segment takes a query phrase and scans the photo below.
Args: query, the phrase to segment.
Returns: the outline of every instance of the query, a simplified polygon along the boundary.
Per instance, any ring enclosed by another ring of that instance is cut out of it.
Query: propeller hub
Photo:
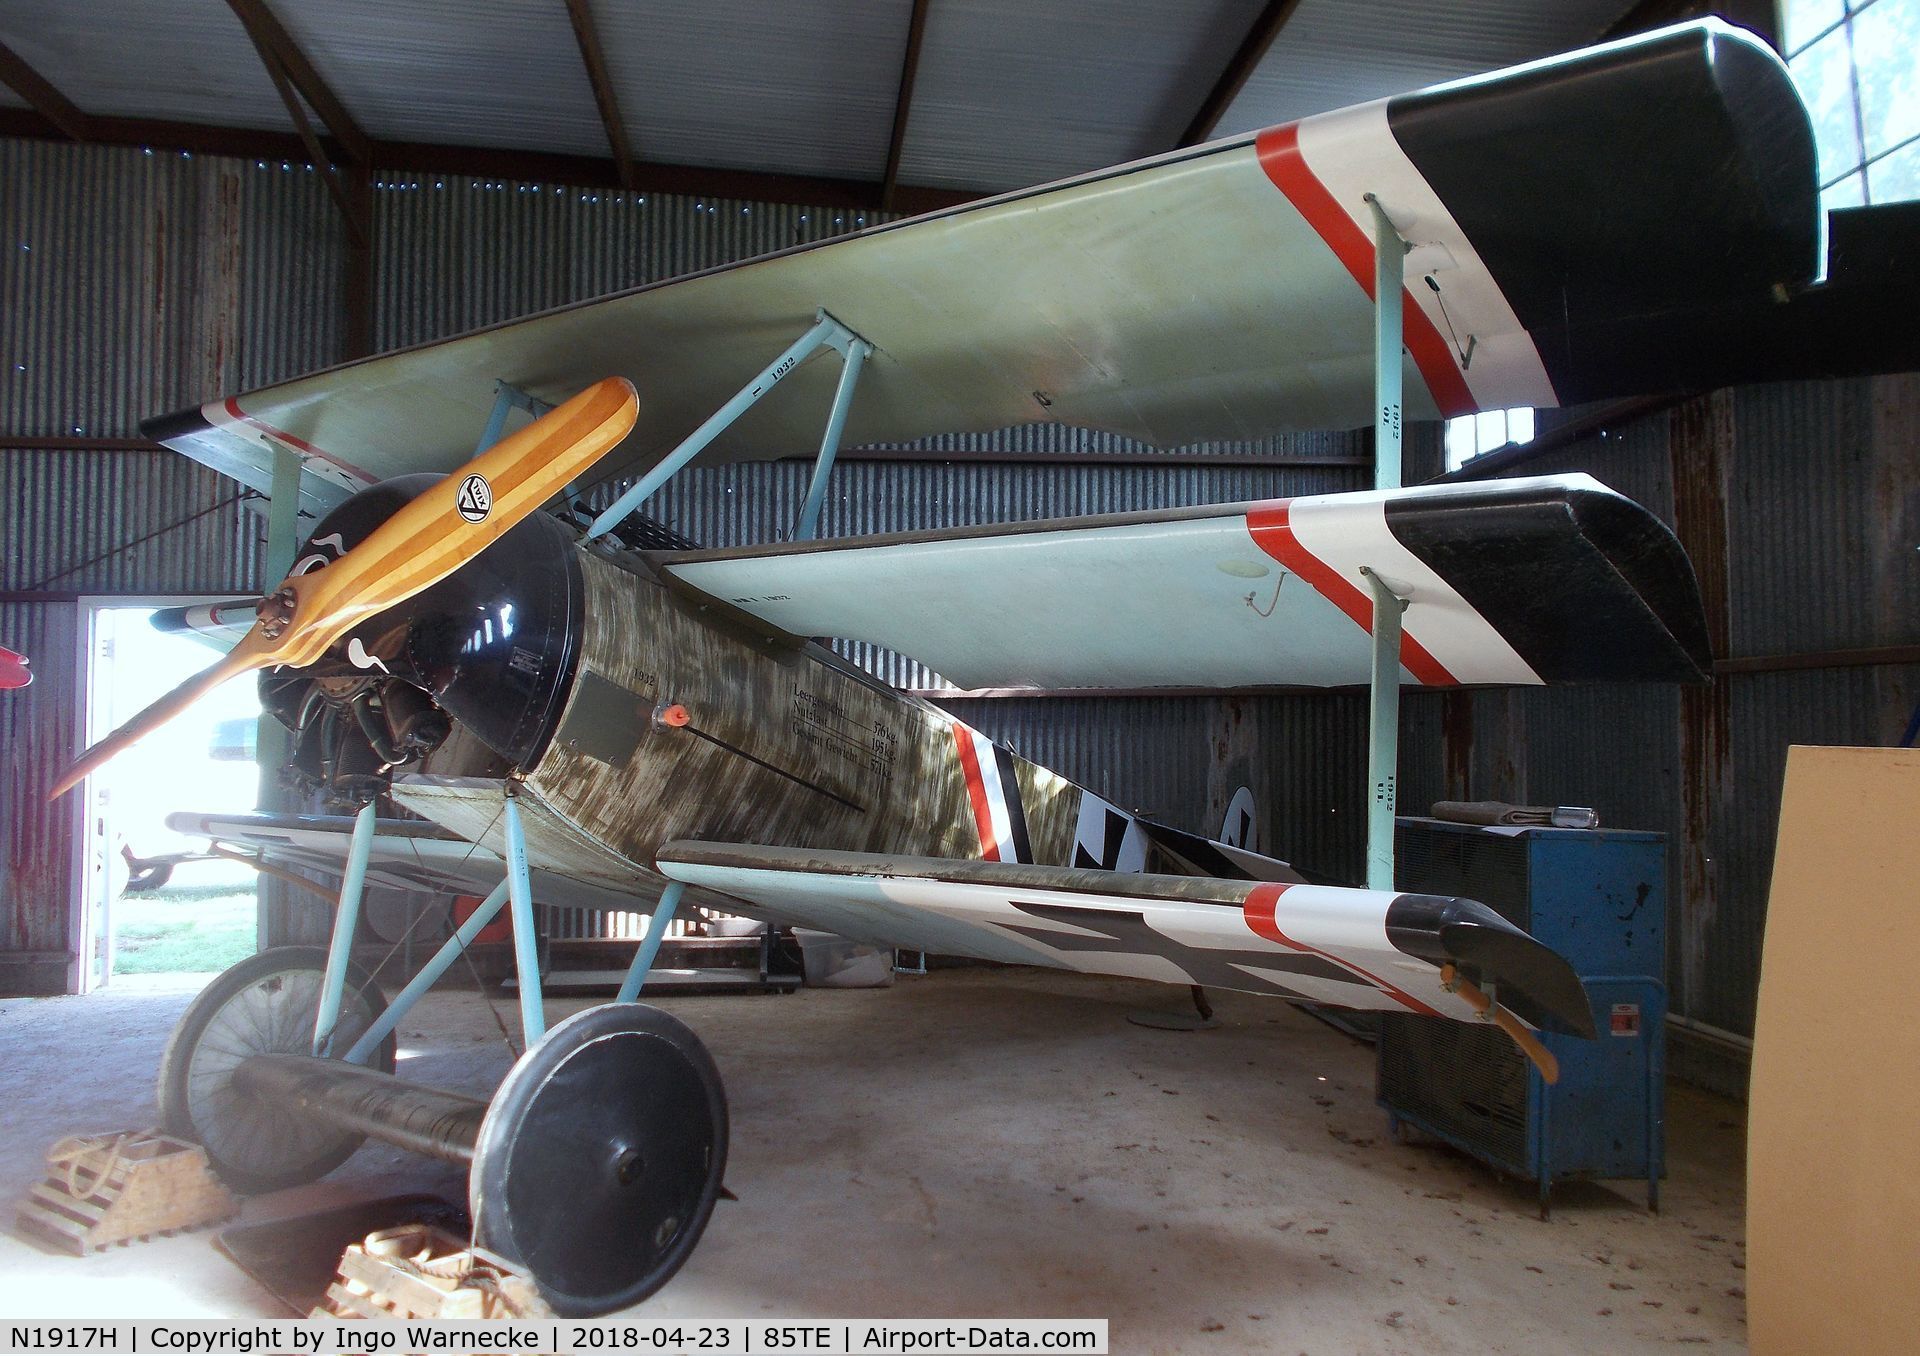
[[[256,613],[261,631],[268,639],[279,639],[291,623],[297,609],[298,599],[291,588],[282,588],[259,601]]]

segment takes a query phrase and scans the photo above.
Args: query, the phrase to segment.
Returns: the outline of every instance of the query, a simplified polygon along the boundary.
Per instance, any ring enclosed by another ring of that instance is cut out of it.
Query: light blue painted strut
[[[355,816],[332,932],[313,1038],[313,1054],[326,1056],[339,1018],[353,939],[356,932],[366,873],[375,834],[375,805],[370,800]]]
[[[872,347],[864,341],[855,339],[844,350],[843,367],[807,494],[793,532],[793,540],[810,540],[815,536],[832,468],[839,449],[846,421],[862,366]]]
[[[1365,195],[1373,216],[1375,228],[1375,276],[1376,402],[1375,489],[1399,488],[1402,483],[1403,370],[1402,295],[1404,284],[1405,257],[1408,247],[1373,194]]]
[[[821,309],[814,324],[696,430],[591,522],[584,539],[590,541],[605,535],[708,446],[740,416],[822,345],[837,348],[851,360],[851,346],[865,343],[833,317]]]
[[[495,400],[486,425],[474,453],[476,457],[502,439],[510,409],[520,408],[536,419],[553,409],[553,405],[532,396],[503,380],[495,379]]]
[[[656,960],[685,888],[683,882],[673,881],[666,886],[649,921],[646,934],[614,1001],[620,1003],[630,1003],[636,1001],[646,977]]]
[[[1369,797],[1367,829],[1367,889],[1394,891],[1394,846],[1401,655],[1402,613],[1406,604],[1371,568],[1361,567],[1373,593],[1371,696],[1369,735]]]
[[[504,877],[472,914],[395,997],[374,1023],[344,1056],[348,1062],[364,1064],[410,1009],[451,967],[461,953],[498,914],[507,902],[509,891],[508,882]]]
[[[1394,890],[1394,852],[1402,618],[1406,604],[1373,570],[1363,567],[1374,598],[1369,733],[1369,798],[1367,836],[1367,888],[1386,891]],[[1364,196],[1373,216],[1375,252],[1375,366],[1376,372],[1375,489],[1398,489],[1403,481],[1403,288],[1407,245],[1374,194]]]
[[[514,787],[509,783],[504,815],[505,853],[517,983],[521,1012],[524,1047],[530,1050],[545,1034],[543,998],[524,833]]]

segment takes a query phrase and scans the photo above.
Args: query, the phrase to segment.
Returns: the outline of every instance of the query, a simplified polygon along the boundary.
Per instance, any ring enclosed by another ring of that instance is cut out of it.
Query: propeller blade
[[[411,501],[345,555],[320,570],[288,579],[268,602],[291,606],[291,616],[278,636],[278,663],[297,667],[313,662],[354,626],[444,579],[561,491],[627,436],[637,417],[637,396],[630,382],[618,377],[605,379],[500,442]]]
[[[625,437],[637,419],[637,395],[630,382],[618,377],[605,379],[502,440],[402,507],[351,550],[322,569],[288,578],[261,604],[261,617],[230,654],[164,696],[83,754],[58,780],[49,799],[57,798],[110,759],[179,714],[199,698],[235,676],[271,666],[301,667],[313,663],[358,623],[426,590],[471,560],[586,471]]]
[[[87,750],[62,773],[49,795],[49,800],[57,799],[99,767],[187,709],[200,698],[232,678],[274,663],[269,642],[256,626],[229,654],[187,679]]]

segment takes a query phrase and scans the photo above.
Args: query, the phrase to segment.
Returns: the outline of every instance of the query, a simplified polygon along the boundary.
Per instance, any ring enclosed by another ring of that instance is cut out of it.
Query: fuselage
[[[817,644],[780,635],[707,598],[678,592],[628,558],[583,548],[579,551],[584,619],[569,693],[550,741],[526,778],[528,789],[590,836],[636,865],[650,865],[660,844],[678,839],[766,843],[897,856],[979,858],[1072,866],[1083,814],[1102,837],[1086,844],[1096,863],[1104,853],[1105,814],[1122,812],[1063,777],[998,746],[941,709],[877,681]]]

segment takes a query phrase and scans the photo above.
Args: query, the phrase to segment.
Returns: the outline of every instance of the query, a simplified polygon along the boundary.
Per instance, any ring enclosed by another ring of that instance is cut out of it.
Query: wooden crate
[[[364,1243],[348,1246],[324,1303],[310,1314],[311,1318],[432,1319],[543,1319],[552,1315],[530,1278],[497,1256],[471,1246],[463,1239],[430,1225],[412,1224],[368,1235]]]
[[[213,1224],[238,1213],[238,1199],[216,1178],[202,1147],[152,1130],[68,1138],[50,1149],[46,1179],[35,1185],[18,1209],[17,1221],[24,1230],[78,1256],[113,1245]]]

